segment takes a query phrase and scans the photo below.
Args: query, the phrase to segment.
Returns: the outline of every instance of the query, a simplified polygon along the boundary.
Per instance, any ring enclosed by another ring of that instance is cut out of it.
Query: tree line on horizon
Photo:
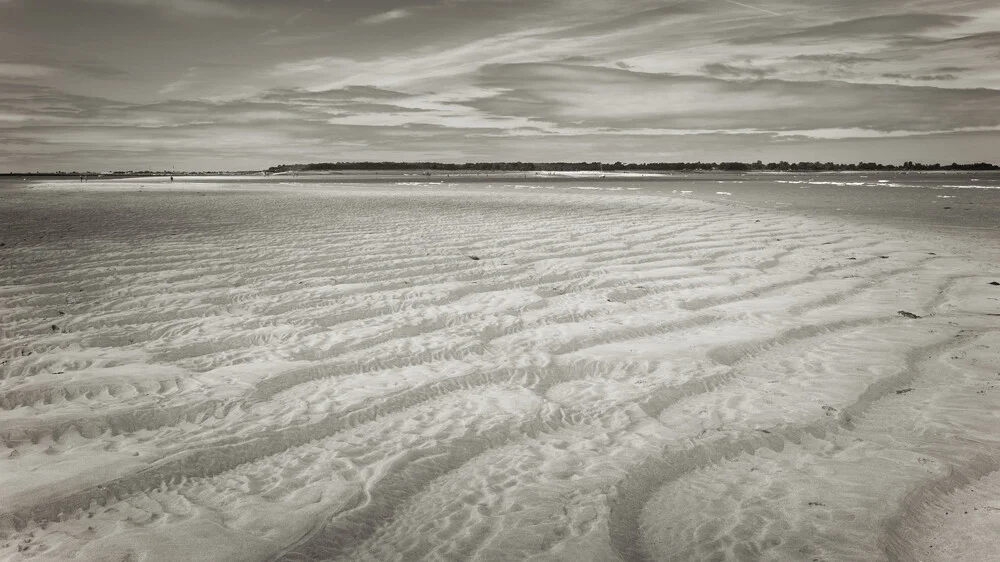
[[[785,161],[765,163],[759,160],[751,163],[741,162],[673,162],[651,163],[555,162],[542,163],[526,162],[480,162],[459,164],[434,162],[332,162],[301,164],[284,164],[267,168],[268,173],[359,170],[372,171],[447,171],[492,172],[564,171],[602,171],[606,172],[629,171],[795,171],[809,172],[830,171],[973,171],[1000,170],[1000,166],[985,162],[966,164],[925,164],[908,161],[901,165],[862,162],[849,164],[828,162],[789,162]]]

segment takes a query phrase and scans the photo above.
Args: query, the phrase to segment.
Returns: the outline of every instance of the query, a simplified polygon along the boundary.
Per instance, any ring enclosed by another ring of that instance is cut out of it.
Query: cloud
[[[351,59],[342,57],[318,57],[309,59],[280,63],[271,72],[272,75],[278,77],[305,76],[316,76],[328,75],[335,72],[341,72],[348,71],[356,66],[357,62]]]
[[[342,88],[314,91],[299,89],[284,89],[272,90],[263,94],[260,99],[268,101],[297,104],[311,105],[378,100],[390,100],[407,98],[408,94],[400,92],[368,86],[350,86]]]
[[[809,54],[797,55],[790,57],[791,60],[813,62],[825,64],[849,65],[853,65],[879,61],[879,58],[870,56],[860,56],[855,54],[833,53],[822,53],[820,54]]]
[[[29,84],[5,83],[0,82],[0,104],[26,115],[49,118],[85,119],[94,115],[103,108],[113,107],[118,103],[101,98],[69,94],[52,87]]]
[[[592,37],[596,35],[602,35],[615,34],[623,32],[633,32],[638,28],[662,25],[677,20],[682,17],[705,13],[706,9],[705,2],[683,1],[668,5],[640,11],[622,16],[613,17],[609,19],[601,18],[597,21],[573,26],[544,34],[543,37],[550,38]]]
[[[314,92],[295,90],[275,90],[262,95],[224,101],[174,100],[144,104],[130,104],[105,99],[69,95],[47,87],[8,84],[0,88],[0,129],[55,124],[70,128],[116,128],[142,130],[213,126],[218,127],[252,124],[264,127],[296,123],[315,128],[318,124],[340,121],[344,124],[406,124],[420,121],[419,115],[426,113],[430,120],[445,121],[452,117],[442,106],[435,107],[422,97],[368,87],[355,87],[332,91]],[[457,107],[459,113],[470,114],[469,108]]]
[[[56,74],[58,70],[52,67],[43,65],[5,62],[0,62],[0,77],[10,79],[37,78],[47,77]]]
[[[97,2],[110,3],[129,7],[154,8],[164,12],[191,16],[233,18],[242,18],[251,16],[249,11],[239,9],[227,3],[217,0],[86,0],[90,2]]]
[[[367,17],[361,20],[362,23],[374,25],[411,17],[412,13],[405,9],[396,9]]]
[[[282,32],[276,29],[270,29],[259,35],[258,44],[277,46],[289,46],[300,45],[310,43],[316,43],[325,40],[329,40],[333,35],[331,31],[326,31],[303,33],[290,33]]]
[[[725,77],[734,77],[739,78],[746,77],[761,78],[773,74],[777,71],[772,68],[763,68],[748,66],[737,66],[721,63],[713,63],[702,66],[702,71],[710,76]]]
[[[293,81],[309,89],[336,89],[355,84],[371,84],[379,87],[430,90],[439,91],[450,86],[464,86],[475,72],[486,63],[535,62],[570,57],[580,54],[581,46],[587,41],[577,38],[554,40],[543,37],[552,28],[525,28],[517,31],[502,33],[447,47],[409,52],[395,53],[372,60],[360,60],[337,56],[319,57],[277,64],[270,72],[271,76]]]
[[[866,17],[809,27],[795,32],[766,35],[734,40],[734,44],[745,44],[802,41],[808,42],[835,39],[866,37],[894,37],[926,31],[938,28],[954,27],[973,18],[967,16],[918,13]]]
[[[917,81],[931,81],[954,80],[958,78],[953,74],[942,74],[922,75],[918,75],[898,73],[883,73],[882,76],[886,78],[895,79]]]
[[[78,78],[85,77],[102,79],[113,78],[120,78],[127,76],[126,72],[105,63],[89,61],[57,60],[51,57],[47,58],[33,55],[15,61],[0,61],[0,79],[34,81],[51,78],[66,77]]]
[[[737,136],[755,143],[788,142],[780,139],[893,138],[1000,126],[1000,92],[918,86],[855,84],[834,81],[802,82],[756,78],[747,72],[756,68],[723,64],[710,68],[717,76],[687,76],[561,63],[488,64],[472,77],[474,84],[438,92],[410,92],[370,86],[353,86],[323,90],[277,89],[255,96],[223,101],[177,100],[138,105],[63,93],[53,88],[11,84],[0,86],[0,136],[30,152],[32,145],[39,154],[83,154],[91,142],[126,155],[159,153],[176,161],[203,161],[209,152],[221,160],[240,162],[250,154],[276,162],[327,158],[336,145],[355,152],[337,152],[339,159],[353,153],[356,159],[388,158],[485,159],[567,157],[569,148],[591,146],[588,158],[600,157],[627,145],[636,149],[631,160],[665,143],[680,146],[680,139],[714,138],[719,146],[736,146],[728,138]]]
[[[948,38],[916,37],[907,37],[899,38],[898,43],[903,46],[912,47],[914,46],[936,48],[959,47],[978,49],[996,48],[1000,48],[1000,31],[985,32]]]
[[[605,127],[615,129],[643,127],[669,129],[754,130],[766,131],[853,128],[887,131],[900,130],[925,131],[955,130],[963,127],[1000,125],[1000,91],[981,89],[954,89],[878,84],[853,84],[839,81],[799,82],[772,79],[732,81],[718,78],[632,72],[626,70],[550,64],[519,64],[486,66],[479,77],[481,87],[501,92],[491,97],[470,101],[465,104],[495,116],[518,117],[562,127]]]
[[[190,67],[184,74],[182,77],[165,85],[159,90],[159,94],[164,95],[171,95],[189,88],[195,83],[195,79],[198,70],[197,67]]]
[[[731,4],[752,10],[769,15],[778,17],[782,17],[786,15],[769,10],[754,6],[741,3],[734,0],[724,0]]]

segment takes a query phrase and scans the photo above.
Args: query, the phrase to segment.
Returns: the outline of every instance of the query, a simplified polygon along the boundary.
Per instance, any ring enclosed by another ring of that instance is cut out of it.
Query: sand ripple
[[[996,548],[998,500],[1000,377],[1000,270],[955,240],[796,215],[768,213],[641,193],[448,185],[286,186],[240,191],[237,183],[158,192],[138,183],[93,184],[84,191],[64,188],[17,193],[17,211],[2,209],[0,309],[0,554],[5,557],[240,560],[587,559],[986,559]]]

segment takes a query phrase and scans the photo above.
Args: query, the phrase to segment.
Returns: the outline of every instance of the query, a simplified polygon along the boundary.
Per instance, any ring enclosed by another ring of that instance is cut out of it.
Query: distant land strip
[[[949,164],[925,164],[908,161],[901,165],[861,162],[855,164],[812,162],[789,163],[785,161],[765,163],[759,160],[755,162],[682,162],[650,163],[556,162],[543,163],[523,162],[484,162],[459,164],[431,162],[349,162],[298,164],[286,164],[270,167],[266,171],[270,173],[298,171],[389,170],[408,170],[491,172],[555,171],[601,171],[608,172],[631,171],[852,171],[967,171],[1000,170],[1000,166],[991,163]]]

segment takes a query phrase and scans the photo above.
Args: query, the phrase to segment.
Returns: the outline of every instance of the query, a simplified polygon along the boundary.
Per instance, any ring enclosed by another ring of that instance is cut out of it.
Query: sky
[[[0,0],[0,172],[147,170],[250,170],[286,163],[353,161],[576,161],[671,162],[675,161],[1000,162],[1000,2],[985,0],[365,0]]]

